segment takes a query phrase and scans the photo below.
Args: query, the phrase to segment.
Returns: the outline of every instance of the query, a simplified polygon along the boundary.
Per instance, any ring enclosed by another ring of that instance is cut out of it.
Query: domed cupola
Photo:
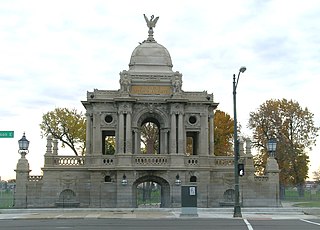
[[[172,73],[172,66],[173,68],[171,57],[167,49],[163,46],[159,44],[154,40],[153,35],[153,30],[159,17],[154,18],[153,14],[150,20],[144,15],[147,25],[149,29],[148,33],[149,33],[148,39],[143,41],[140,45],[136,47],[132,53],[130,60],[129,67],[129,72],[146,73],[154,72],[159,73]]]

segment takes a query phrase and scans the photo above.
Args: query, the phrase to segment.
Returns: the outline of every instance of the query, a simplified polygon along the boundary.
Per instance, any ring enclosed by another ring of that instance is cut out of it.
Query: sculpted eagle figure
[[[147,18],[145,14],[144,13],[144,17],[148,27],[150,29],[154,28],[159,18],[159,17],[154,18],[154,15],[152,15],[150,20]]]

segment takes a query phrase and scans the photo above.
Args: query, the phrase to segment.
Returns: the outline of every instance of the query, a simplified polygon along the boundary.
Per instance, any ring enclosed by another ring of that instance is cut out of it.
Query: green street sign
[[[14,131],[0,131],[0,138],[14,138]]]

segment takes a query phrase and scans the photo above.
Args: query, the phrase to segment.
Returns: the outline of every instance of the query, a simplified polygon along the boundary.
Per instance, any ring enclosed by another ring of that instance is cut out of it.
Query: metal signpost
[[[14,131],[0,131],[0,138],[14,138]]]

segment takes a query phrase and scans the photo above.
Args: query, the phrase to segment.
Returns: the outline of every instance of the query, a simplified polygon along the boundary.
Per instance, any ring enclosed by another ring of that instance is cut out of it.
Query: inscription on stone
[[[131,94],[146,95],[168,95],[172,94],[172,90],[170,86],[148,86],[134,85],[132,86],[131,87]]]

